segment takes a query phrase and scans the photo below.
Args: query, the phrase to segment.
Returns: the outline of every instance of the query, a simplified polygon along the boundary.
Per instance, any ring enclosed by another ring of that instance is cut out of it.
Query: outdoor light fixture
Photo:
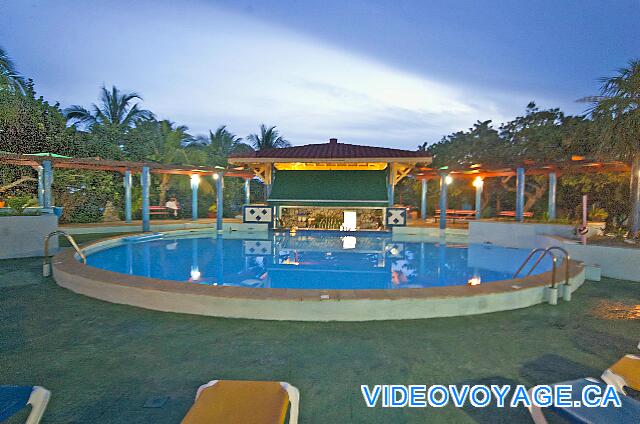
[[[482,178],[478,176],[473,180],[472,185],[477,188],[479,188],[483,187],[483,180]]]
[[[192,282],[193,281],[198,281],[201,277],[201,273],[198,267],[191,267],[191,271],[190,273]]]
[[[212,176],[214,180],[218,180],[220,176],[218,173],[214,173]]]
[[[477,276],[474,276],[468,280],[467,284],[470,286],[475,286],[480,284],[481,282],[481,277]]]
[[[194,175],[191,175],[191,185],[195,187],[196,187],[199,185],[200,181],[200,176],[196,174],[192,174]]]
[[[450,175],[446,175],[444,180],[445,184],[450,185],[453,181],[453,177]]]

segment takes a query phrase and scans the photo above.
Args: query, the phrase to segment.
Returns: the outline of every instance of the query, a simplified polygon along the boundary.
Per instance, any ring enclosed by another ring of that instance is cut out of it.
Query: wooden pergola
[[[247,203],[250,195],[249,181],[253,178],[253,172],[242,168],[234,167],[209,167],[185,165],[172,165],[149,162],[137,162],[119,161],[97,158],[74,158],[48,153],[24,154],[0,153],[0,163],[5,165],[28,166],[38,170],[38,198],[39,206],[46,208],[53,207],[52,189],[54,168],[117,172],[123,174],[125,193],[125,222],[132,222],[132,175],[139,174],[142,188],[142,223],[143,231],[150,231],[150,174],[187,175],[191,177],[192,199],[192,217],[194,221],[198,218],[197,209],[199,178],[207,176],[212,176],[216,182],[217,192],[217,229],[222,230],[222,208],[223,177],[236,177],[245,179],[245,199]]]
[[[589,159],[579,156],[573,156],[570,161],[541,163],[532,161],[524,161],[516,163],[509,167],[491,167],[480,164],[475,164],[465,168],[451,168],[447,166],[440,168],[423,167],[415,170],[413,176],[417,179],[422,181],[421,206],[421,218],[426,220],[426,201],[427,185],[429,180],[440,180],[440,197],[439,201],[440,217],[440,229],[446,229],[447,199],[447,186],[455,179],[473,180],[473,185],[476,189],[475,204],[475,215],[478,220],[481,215],[481,198],[484,179],[499,177],[516,177],[516,206],[515,217],[517,221],[523,221],[524,215],[525,180],[526,176],[547,175],[549,179],[549,190],[548,213],[549,219],[556,219],[556,196],[557,178],[562,175],[597,173],[621,173],[630,172],[630,166],[624,162],[614,161],[603,162]]]

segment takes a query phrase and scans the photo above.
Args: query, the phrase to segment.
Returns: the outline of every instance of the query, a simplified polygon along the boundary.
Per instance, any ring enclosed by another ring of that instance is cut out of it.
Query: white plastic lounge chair
[[[209,424],[213,423],[236,424],[284,424],[288,407],[290,403],[289,418],[289,424],[297,424],[299,411],[299,393],[298,389],[286,382],[214,380],[199,387],[196,394],[195,402],[183,419],[182,424]]]
[[[0,422],[3,422],[20,411],[28,405],[31,405],[32,409],[26,421],[26,424],[38,424],[40,421],[48,403],[51,393],[45,388],[38,386],[0,386]]]

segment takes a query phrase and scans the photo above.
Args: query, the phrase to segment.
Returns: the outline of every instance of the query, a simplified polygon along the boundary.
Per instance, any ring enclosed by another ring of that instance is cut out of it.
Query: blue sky
[[[527,102],[534,100],[542,107],[559,107],[570,113],[581,113],[585,106],[574,100],[597,91],[599,77],[608,75],[631,59],[640,57],[640,1],[384,1],[380,0],[268,1],[143,0],[135,1],[0,0],[0,45],[7,49],[23,74],[32,77],[40,94],[65,106],[79,104],[87,106],[95,101],[101,84],[141,92],[146,107],[158,115],[188,126],[195,135],[224,124],[241,137],[256,131],[260,123],[276,125],[293,144],[322,142],[333,136],[345,142],[413,149],[424,141],[432,142],[451,132],[470,127],[477,120],[493,119],[497,124],[521,114]]]

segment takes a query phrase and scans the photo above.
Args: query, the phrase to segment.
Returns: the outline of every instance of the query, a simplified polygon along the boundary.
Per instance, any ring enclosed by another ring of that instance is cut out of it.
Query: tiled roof
[[[252,158],[279,158],[286,159],[290,158],[301,159],[338,159],[361,158],[430,158],[431,155],[423,151],[411,151],[398,149],[368,146],[357,145],[342,143],[331,140],[329,143],[313,144],[285,148],[269,149],[234,155],[231,157]]]

